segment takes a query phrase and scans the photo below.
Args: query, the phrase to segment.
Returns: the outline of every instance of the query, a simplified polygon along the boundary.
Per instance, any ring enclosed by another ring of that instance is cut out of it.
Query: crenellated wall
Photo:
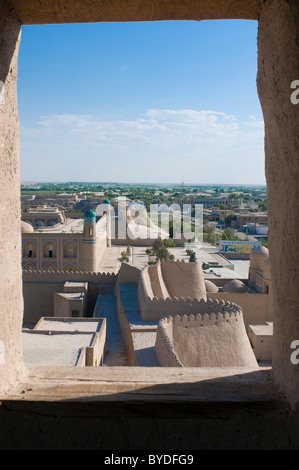
[[[226,309],[236,308],[238,305],[233,302],[220,299],[210,299],[183,297],[166,297],[158,297],[154,295],[150,281],[149,270],[145,268],[140,275],[138,285],[138,297],[141,315],[142,319],[145,321],[157,321],[166,316],[186,313],[189,314],[205,313],[206,309],[211,310],[212,308],[214,312],[222,312]]]
[[[116,283],[117,278],[117,274],[108,272],[89,272],[85,271],[69,272],[60,271],[56,272],[51,272],[39,270],[35,271],[29,270],[23,270],[23,282],[60,282],[73,281],[86,282],[109,283]]]
[[[183,313],[187,308],[192,314],[197,312],[199,302],[206,300],[206,291],[201,267],[199,263],[186,263],[183,259],[182,261],[168,262],[163,261],[153,266],[145,266],[141,272],[138,282],[138,297],[142,319],[145,320],[156,321],[166,315]]]
[[[179,359],[174,349],[173,340],[173,327],[172,322],[162,319],[159,323],[156,334],[155,353],[160,365],[163,367],[183,367],[183,365]]]
[[[267,321],[273,321],[273,308],[268,294],[260,293],[216,292],[218,293],[208,293],[208,297],[212,300],[222,300],[226,302],[231,302],[241,306],[243,313],[244,322],[247,330],[249,325],[263,324]]]
[[[243,318],[242,309],[237,306],[224,308],[222,312],[219,312],[215,304],[209,314],[206,307],[205,313],[169,316],[160,320],[158,328],[157,339],[155,348],[156,354],[161,366],[192,367],[257,367],[257,362],[249,341],[245,328]]]
[[[53,316],[54,312],[54,297],[56,292],[63,292],[64,283],[68,281],[88,282],[87,308],[87,314],[92,312],[98,295],[100,286],[115,285],[117,278],[117,274],[113,273],[77,272],[57,272],[53,273],[45,271],[23,271],[23,288],[24,310],[24,318],[23,323],[36,323],[41,316]]]

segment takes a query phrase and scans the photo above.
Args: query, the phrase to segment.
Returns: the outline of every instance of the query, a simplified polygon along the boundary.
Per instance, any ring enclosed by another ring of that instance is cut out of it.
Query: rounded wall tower
[[[89,271],[93,272],[97,270],[97,249],[96,226],[96,216],[95,212],[90,209],[85,212],[84,217],[84,225],[82,245],[82,271]]]
[[[267,248],[261,245],[254,249],[253,249],[250,255],[250,259],[249,276],[248,284],[251,288],[255,286],[256,278],[257,273],[259,270],[263,265],[265,259],[269,257],[269,252]]]

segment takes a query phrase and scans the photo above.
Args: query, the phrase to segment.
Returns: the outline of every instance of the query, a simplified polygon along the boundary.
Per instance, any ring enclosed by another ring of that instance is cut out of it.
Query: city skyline
[[[164,181],[206,184],[232,184],[265,185],[264,168],[264,135],[263,120],[256,89],[257,52],[256,47],[257,21],[239,21],[123,23],[77,25],[25,26],[22,30],[19,64],[20,155],[22,181],[117,181],[132,184],[140,182],[158,184]]]

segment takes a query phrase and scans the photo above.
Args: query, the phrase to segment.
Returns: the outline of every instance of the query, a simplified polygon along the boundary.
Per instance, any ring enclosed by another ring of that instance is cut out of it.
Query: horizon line
[[[190,186],[257,186],[266,187],[266,183],[262,184],[263,183],[189,183],[185,182],[181,183],[177,182],[142,182],[110,181],[65,181],[42,181],[36,180],[38,181],[21,181],[20,184],[54,184],[52,185],[59,184],[88,184],[119,185],[154,185],[152,186],[162,185],[183,186],[181,187]]]

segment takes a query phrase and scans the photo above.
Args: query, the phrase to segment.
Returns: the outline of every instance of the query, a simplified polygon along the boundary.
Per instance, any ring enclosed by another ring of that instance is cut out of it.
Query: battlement
[[[148,297],[144,300],[147,304],[156,303],[158,302],[165,305],[170,303],[174,304],[183,303],[188,306],[195,305],[202,309],[202,308],[211,310],[216,308],[219,312],[227,308],[232,309],[230,308],[236,309],[241,308],[233,302],[228,301],[221,299],[214,299],[208,298],[207,300],[203,299],[193,298],[195,299],[181,297],[179,298],[175,297],[171,298],[169,297],[165,298],[163,297],[159,298],[155,297],[152,298]]]
[[[162,260],[158,265],[149,266],[145,266],[141,272],[138,282],[138,295],[142,318],[145,320],[157,320],[169,314],[177,314],[184,313],[185,309],[189,309],[189,313],[198,313],[199,304],[206,301],[206,291],[201,266],[197,263],[190,263],[183,260],[170,262]]]
[[[223,312],[215,312],[192,314],[170,315],[161,319],[158,326],[155,347],[156,355],[161,366],[186,367],[216,367],[223,366],[230,367],[234,366],[239,367],[256,367],[257,363],[247,335],[244,326],[243,315],[241,307],[236,306],[232,307],[228,306],[224,306]]]
[[[182,326],[187,328],[207,326],[211,326],[212,324],[216,324],[220,321],[224,321],[226,322],[233,321],[237,321],[243,317],[241,307],[235,306],[239,308],[234,308],[230,307],[231,310],[226,309],[225,311],[216,313],[213,312],[209,313],[199,313],[195,315],[194,314],[186,315],[188,314],[169,316],[164,318],[159,321],[159,325],[171,324],[175,327],[176,326]]]
[[[158,297],[154,295],[151,286],[154,284],[150,284],[150,271],[145,270],[141,274],[138,284],[138,295],[139,303],[142,319],[148,321],[154,320],[155,321],[168,316],[188,314],[188,315],[192,314],[196,316],[197,314],[212,313],[216,314],[226,312],[237,312],[241,309],[238,305],[230,301],[219,299],[211,299],[184,297],[163,297],[165,296]]]
[[[102,272],[74,271],[70,272],[66,271],[55,271],[55,272],[40,270],[23,270],[22,274],[23,278],[23,282],[56,282],[58,283],[66,281],[83,281],[99,283],[116,283],[117,279],[117,274],[108,272]]]
[[[158,326],[156,335],[155,352],[158,360],[161,366],[168,367],[184,367],[178,356],[175,351],[173,343],[169,335],[163,320],[161,320]]]

